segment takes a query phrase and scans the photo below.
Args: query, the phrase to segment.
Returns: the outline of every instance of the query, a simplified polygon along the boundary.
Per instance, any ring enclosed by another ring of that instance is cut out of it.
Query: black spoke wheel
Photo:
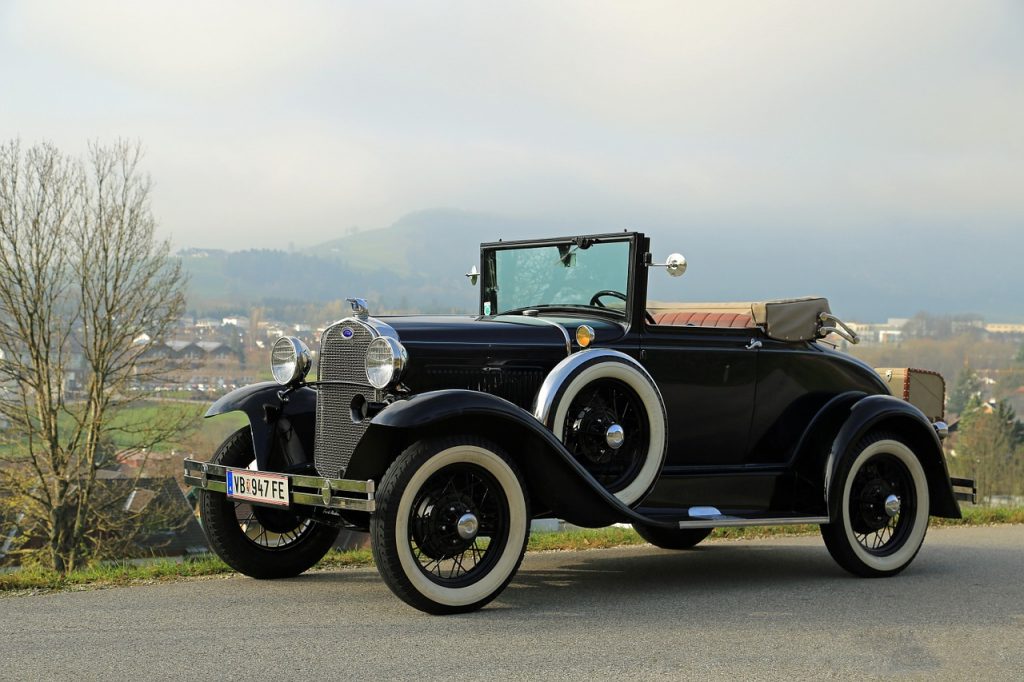
[[[409,521],[411,549],[421,569],[427,577],[441,585],[455,587],[472,583],[476,578],[490,570],[504,549],[509,532],[508,502],[500,485],[486,469],[474,464],[453,464],[433,474],[413,501]],[[476,526],[471,538],[460,535],[460,520]]]
[[[867,437],[851,450],[839,467],[830,494],[839,496],[839,517],[820,527],[826,545],[835,560],[846,570],[863,577],[883,577],[899,573],[914,559],[922,545],[927,528],[929,496],[926,477],[921,463],[909,446],[897,437],[887,434],[874,434]]]
[[[292,577],[300,574],[317,563],[332,546],[339,532],[337,528],[321,524],[294,510],[264,507],[229,498],[223,493],[200,490],[200,515],[210,546],[218,556],[234,569],[251,577],[265,579]],[[218,450],[213,460],[217,464],[238,468],[248,468],[254,460],[251,430],[246,426],[228,438]]]
[[[864,550],[874,555],[885,556],[902,546],[911,530],[916,510],[916,503],[912,477],[906,466],[897,458],[888,454],[881,454],[867,461],[857,472],[852,483],[848,512],[854,536]],[[895,500],[892,513],[886,509],[886,500]]]
[[[583,351],[566,358],[552,372],[540,391],[547,396],[535,406],[535,414],[559,439],[581,467],[624,504],[635,505],[650,492],[661,473],[666,453],[667,422],[664,404],[659,390],[647,371],[629,356],[615,351],[598,349]]]
[[[529,531],[528,497],[515,463],[495,444],[475,436],[423,439],[405,450],[386,471],[376,495],[377,510],[371,518],[372,549],[378,570],[388,587],[405,602],[427,613],[442,614],[475,611],[493,600],[510,582],[522,560]]]
[[[577,460],[610,492],[619,492],[635,478],[646,457],[650,443],[647,414],[643,403],[636,391],[620,379],[597,379],[578,392],[569,405],[564,424],[564,444]]]
[[[307,517],[289,511],[266,508],[241,501],[233,501],[235,516],[244,537],[258,547],[274,551],[285,550],[303,538],[314,522]]]

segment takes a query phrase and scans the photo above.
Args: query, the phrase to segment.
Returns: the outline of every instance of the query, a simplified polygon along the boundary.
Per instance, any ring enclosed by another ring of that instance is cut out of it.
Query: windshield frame
[[[479,305],[479,315],[484,316],[485,304],[490,304],[492,315],[498,312],[492,284],[496,282],[496,255],[498,251],[543,247],[592,245],[599,243],[629,243],[628,259],[626,300],[624,311],[618,309],[584,305],[540,305],[530,310],[537,310],[539,315],[550,314],[578,316],[596,315],[631,325],[636,311],[638,258],[640,248],[646,249],[646,245],[640,245],[642,235],[634,232],[614,233],[545,239],[489,242],[481,244],[481,275]],[[520,312],[516,309],[503,314]]]

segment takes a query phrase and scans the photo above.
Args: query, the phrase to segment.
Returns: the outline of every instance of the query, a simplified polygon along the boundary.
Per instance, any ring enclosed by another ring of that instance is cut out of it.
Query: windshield
[[[624,297],[628,292],[630,241],[622,241],[590,243],[586,248],[568,243],[496,250],[493,254],[492,271],[488,274],[483,313],[487,315],[534,307],[557,306],[588,306],[597,305],[621,311],[625,309]],[[595,295],[603,291],[619,292],[622,296],[602,295],[595,302]]]

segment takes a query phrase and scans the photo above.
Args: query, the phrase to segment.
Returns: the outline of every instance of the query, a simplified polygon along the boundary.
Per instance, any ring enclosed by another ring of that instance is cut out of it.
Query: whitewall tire
[[[660,475],[665,456],[667,424],[663,400],[654,382],[645,371],[626,358],[600,356],[582,364],[570,373],[555,396],[549,425],[554,433],[592,475],[624,504],[634,505],[645,497]],[[615,445],[611,431],[616,425],[622,429],[622,444]]]
[[[475,437],[464,436],[423,440],[404,451],[384,475],[376,497],[377,510],[371,519],[372,548],[379,572],[393,592],[411,606],[431,614],[461,613],[479,609],[495,598],[511,580],[522,561],[529,532],[529,500],[516,465],[494,443]]]
[[[896,436],[885,434],[874,434],[867,437],[851,450],[833,482],[832,493],[840,495],[838,518],[820,528],[830,554],[847,571],[865,577],[886,577],[900,572],[912,562],[922,546],[928,525],[930,500],[926,474],[920,461],[910,447]]]

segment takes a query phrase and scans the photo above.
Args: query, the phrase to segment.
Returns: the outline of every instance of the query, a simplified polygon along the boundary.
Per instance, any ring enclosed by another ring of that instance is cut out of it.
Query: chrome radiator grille
[[[328,328],[322,335],[318,364],[318,377],[319,381],[346,383],[319,385],[318,392],[314,449],[314,461],[318,473],[323,477],[343,478],[352,454],[370,424],[368,419],[358,423],[352,419],[352,405],[356,396],[362,396],[368,401],[374,400],[374,390],[367,381],[364,366],[364,359],[367,348],[374,335],[364,323],[349,318]]]

